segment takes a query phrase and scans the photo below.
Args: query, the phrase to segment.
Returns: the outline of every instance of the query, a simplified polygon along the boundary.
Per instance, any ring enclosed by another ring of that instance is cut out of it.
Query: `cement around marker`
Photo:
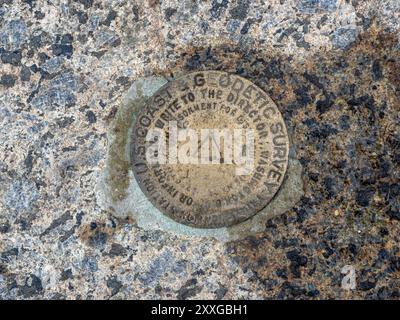
[[[148,230],[160,230],[183,236],[196,237],[211,237],[223,242],[227,242],[241,239],[253,234],[264,231],[266,220],[284,213],[295,205],[300,199],[303,194],[302,168],[300,162],[295,159],[295,153],[292,146],[289,155],[288,166],[284,181],[274,198],[265,208],[249,219],[245,221],[230,227],[207,229],[194,228],[176,222],[159,211],[147,198],[141,190],[130,168],[129,149],[131,132],[136,115],[147,99],[167,82],[167,79],[158,77],[149,77],[139,79],[133,83],[127,94],[123,104],[119,109],[110,129],[108,139],[109,143],[108,156],[105,169],[99,177],[97,188],[97,197],[99,205],[105,210],[110,210],[115,217],[122,218],[132,217],[139,227]]]

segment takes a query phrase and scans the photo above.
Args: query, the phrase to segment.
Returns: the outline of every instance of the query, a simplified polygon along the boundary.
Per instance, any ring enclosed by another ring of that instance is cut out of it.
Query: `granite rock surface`
[[[400,3],[396,0],[284,0],[254,1],[242,0],[182,1],[62,0],[52,1],[0,0],[0,299],[195,299],[199,298],[250,299],[333,299],[337,298],[396,299],[400,298],[400,186],[399,182],[400,124]],[[304,194],[299,202],[282,216],[268,220],[264,230],[243,240],[224,243],[212,238],[193,238],[139,228],[134,220],[117,218],[97,204],[95,193],[96,182],[105,166],[107,150],[107,132],[132,82],[144,76],[170,77],[183,72],[208,69],[223,70],[248,78],[268,93],[282,112],[298,159],[303,167]],[[342,270],[348,264],[356,270],[356,289],[342,289]]]

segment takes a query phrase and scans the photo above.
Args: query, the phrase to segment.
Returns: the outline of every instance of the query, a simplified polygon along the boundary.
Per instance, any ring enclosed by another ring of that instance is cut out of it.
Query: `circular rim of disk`
[[[240,76],[221,71],[208,70],[189,73],[167,83],[154,94],[137,113],[131,136],[130,153],[131,164],[135,178],[140,188],[153,205],[164,214],[179,223],[198,228],[218,228],[231,226],[247,220],[259,212],[271,201],[283,182],[288,163],[289,141],[287,130],[282,116],[276,105],[266,93],[252,82]]]

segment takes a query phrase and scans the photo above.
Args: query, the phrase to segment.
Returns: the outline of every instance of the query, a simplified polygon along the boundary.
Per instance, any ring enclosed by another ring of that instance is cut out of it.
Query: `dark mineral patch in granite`
[[[25,283],[23,286],[19,287],[19,293],[25,298],[29,298],[33,297],[38,294],[42,293],[43,289],[42,283],[40,278],[33,274],[31,274],[27,279],[26,277]]]
[[[42,236],[47,234],[53,230],[61,225],[64,225],[67,221],[72,219],[72,217],[69,211],[67,211],[60,217],[54,220],[51,224],[42,234]]]
[[[73,53],[73,38],[71,34],[65,34],[61,36],[57,35],[56,41],[57,42],[52,45],[52,51],[55,56],[59,56],[63,55],[67,57],[67,58],[71,58],[71,57]]]
[[[1,52],[1,60],[3,63],[10,64],[16,66],[17,66],[20,64],[22,56],[21,51],[17,50],[17,51],[5,51]]]
[[[177,295],[177,299],[182,300],[186,300],[189,298],[193,297],[198,293],[200,292],[202,288],[200,288],[202,287],[197,285],[197,279],[193,278],[194,279],[189,279],[185,284],[185,285],[180,288]]]
[[[22,82],[26,82],[30,80],[31,72],[29,67],[23,67],[21,70],[20,75],[20,79]]]
[[[61,281],[65,281],[69,279],[73,279],[73,277],[72,270],[70,269],[64,269],[66,270],[62,270],[61,276],[60,279]]]
[[[228,0],[221,0],[223,1],[216,0],[212,0],[211,8],[210,12],[212,17],[215,18],[219,18],[224,12],[228,6]]]
[[[250,4],[249,0],[239,0],[237,6],[236,6],[230,10],[231,18],[234,19],[244,20],[247,16]]]
[[[110,250],[109,255],[111,257],[121,256],[125,256],[127,252],[127,251],[122,245],[115,243],[113,243]]]
[[[174,8],[167,8],[165,11],[165,17],[167,21],[170,21],[171,17],[178,11]]]
[[[119,292],[119,291],[122,287],[122,283],[120,281],[119,282],[115,276],[110,278],[107,281],[107,287],[111,289],[111,296],[113,296]]]
[[[1,85],[6,88],[10,88],[14,86],[17,79],[18,78],[14,75],[10,74],[3,74],[0,79],[0,85]]]
[[[97,118],[94,112],[90,110],[86,112],[86,116],[89,123],[92,124],[96,122]]]

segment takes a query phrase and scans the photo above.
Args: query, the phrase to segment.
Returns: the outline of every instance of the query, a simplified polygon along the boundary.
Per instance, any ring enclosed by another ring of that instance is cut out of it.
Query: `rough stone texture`
[[[397,0],[344,1],[340,0],[213,1],[209,2],[177,1],[19,1],[2,1],[0,9],[0,50],[1,60],[0,99],[0,293],[1,299],[126,298],[285,298],[308,299],[337,298],[399,299],[400,294],[400,227],[399,148],[400,58],[399,31],[400,5]],[[192,238],[139,228],[135,221],[117,219],[97,204],[95,194],[96,181],[105,166],[107,150],[107,131],[132,81],[144,76],[155,75],[168,77],[188,70],[223,69],[246,77],[266,91],[277,104],[284,116],[297,157],[303,167],[304,197],[283,216],[269,220],[262,232],[240,241],[225,243],[209,238]],[[354,265],[357,277],[357,289],[349,292],[341,288],[341,268],[346,265]]]

